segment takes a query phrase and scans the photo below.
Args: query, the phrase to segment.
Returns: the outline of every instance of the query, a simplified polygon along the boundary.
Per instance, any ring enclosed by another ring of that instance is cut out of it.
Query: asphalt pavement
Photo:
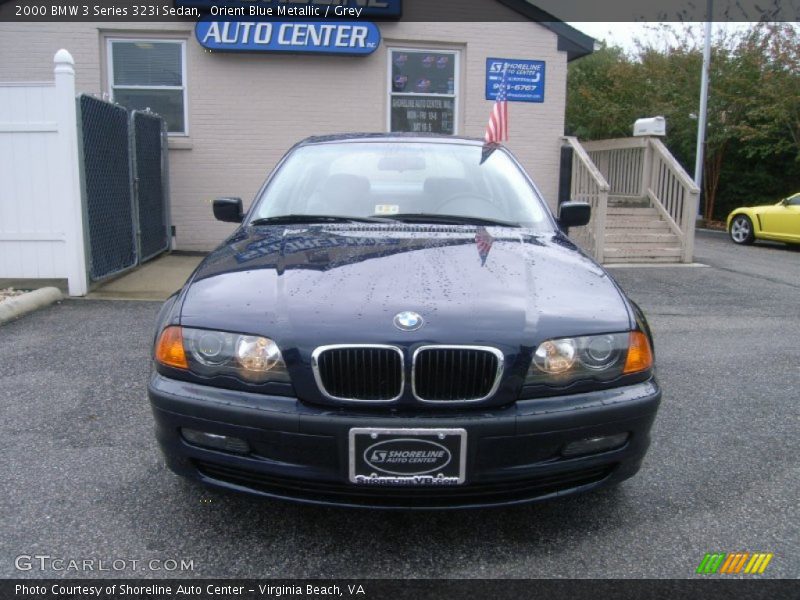
[[[167,472],[155,444],[145,388],[153,324],[158,302],[69,300],[0,327],[0,471],[4,492],[0,497],[0,577],[182,577],[630,577],[691,577],[706,552],[774,552],[764,577],[800,577],[800,462],[800,353],[800,252],[780,245],[735,246],[722,234],[699,232],[695,259],[709,267],[617,268],[611,272],[646,313],[654,330],[658,373],[665,395],[653,432],[653,444],[640,473],[617,488],[513,509],[473,511],[387,513],[301,506],[205,490]],[[91,560],[95,571],[71,570],[69,560]],[[63,559],[62,570],[53,570],[53,559]]]

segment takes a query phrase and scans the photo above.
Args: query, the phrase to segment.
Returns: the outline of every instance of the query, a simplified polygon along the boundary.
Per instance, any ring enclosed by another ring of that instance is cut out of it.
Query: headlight
[[[623,375],[645,371],[651,368],[653,363],[652,353],[649,342],[644,333],[637,331],[632,332],[554,339],[542,342],[536,349],[525,380],[525,384],[545,384],[562,386],[581,379],[589,379],[608,381]]]
[[[171,367],[188,370],[200,376],[209,377],[224,375],[232,376],[249,383],[282,382],[290,382],[287,369],[277,344],[271,339],[259,336],[171,326],[163,330],[156,346],[155,358],[158,363]]]

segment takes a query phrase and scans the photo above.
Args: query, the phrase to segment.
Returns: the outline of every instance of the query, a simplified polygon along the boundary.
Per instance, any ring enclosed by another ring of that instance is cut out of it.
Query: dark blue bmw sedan
[[[160,311],[154,345],[154,369],[148,388],[159,443],[172,471],[215,487],[304,502],[383,508],[457,508],[515,504],[589,490],[622,481],[638,472],[661,396],[653,371],[652,339],[645,317],[605,271],[577,248],[564,234],[568,227],[586,224],[590,216],[588,204],[564,203],[555,219],[532,181],[505,147],[450,137],[356,134],[310,138],[294,146],[275,168],[245,214],[239,198],[219,198],[213,205],[217,219],[241,223],[237,230],[199,265],[180,292],[169,299]]]

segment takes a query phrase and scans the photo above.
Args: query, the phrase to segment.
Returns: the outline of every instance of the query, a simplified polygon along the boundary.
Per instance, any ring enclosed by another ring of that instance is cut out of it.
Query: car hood
[[[547,338],[627,330],[632,326],[628,306],[610,276],[561,235],[540,236],[529,230],[503,227],[380,225],[365,224],[242,228],[200,264],[185,291],[180,316],[182,325],[264,335],[276,340],[282,349],[298,349],[304,356],[319,345],[345,343],[489,343],[513,353]],[[392,320],[400,311],[415,311],[423,317],[425,326],[414,332],[399,331]]]
[[[745,210],[761,211],[764,210],[774,208],[777,206],[781,206],[780,202],[774,203],[742,207],[740,210],[744,209]]]

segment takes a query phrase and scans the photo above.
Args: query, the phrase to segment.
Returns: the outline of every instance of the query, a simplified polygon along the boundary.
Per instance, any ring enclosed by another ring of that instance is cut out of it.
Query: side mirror
[[[571,201],[560,204],[558,223],[565,233],[572,227],[582,226],[589,223],[591,216],[591,207],[588,203],[582,202],[574,202]]]
[[[216,219],[220,221],[227,222],[241,223],[244,217],[242,200],[239,198],[229,198],[218,198],[213,201],[213,212]]]

